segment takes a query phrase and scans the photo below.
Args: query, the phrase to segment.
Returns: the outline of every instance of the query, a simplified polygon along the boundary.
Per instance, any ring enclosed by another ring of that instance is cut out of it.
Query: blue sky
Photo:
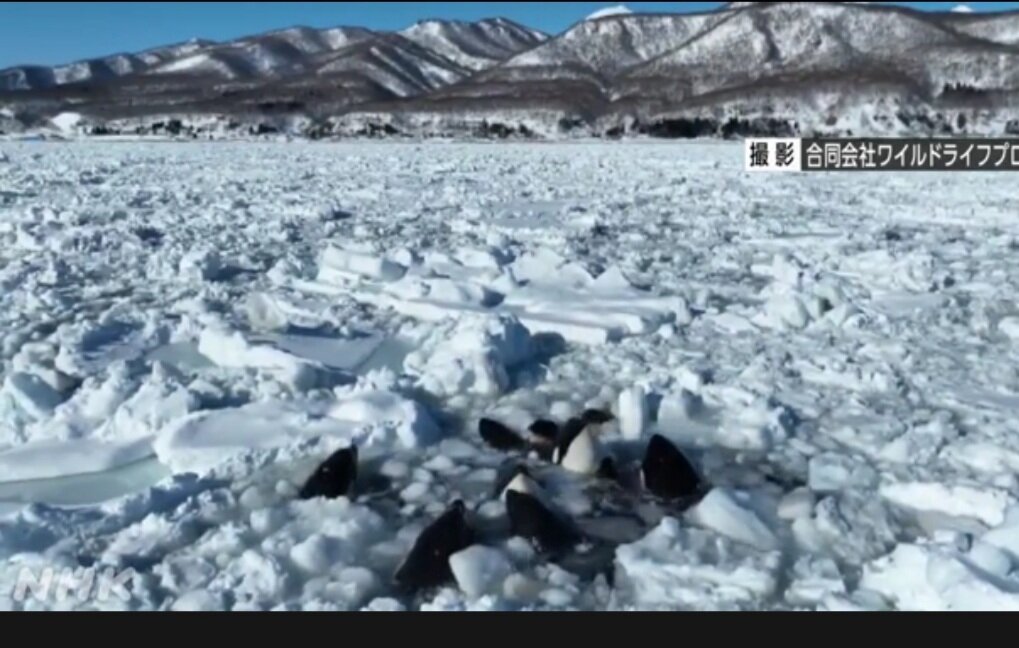
[[[331,2],[320,3],[304,2],[229,3],[225,2],[0,2],[0,68],[23,64],[55,64],[125,51],[135,51],[199,37],[222,40],[295,25],[318,27],[354,25],[378,29],[400,29],[426,17],[469,20],[501,16],[553,33],[559,32],[598,9],[620,3],[616,2]],[[721,2],[633,2],[626,4],[635,11],[665,12],[713,9]],[[972,2],[967,4],[979,12],[1019,8],[1019,2]],[[903,4],[921,8],[947,10],[960,2],[912,2]]]

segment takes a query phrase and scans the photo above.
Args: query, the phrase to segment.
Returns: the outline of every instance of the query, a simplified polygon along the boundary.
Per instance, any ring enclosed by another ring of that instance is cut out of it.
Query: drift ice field
[[[746,174],[740,144],[623,142],[556,144],[1,142],[0,167],[0,609],[262,610],[1019,610],[1019,364],[1019,255],[1019,198],[1014,180],[998,174]],[[683,449],[708,488],[688,507],[664,503],[586,472],[520,454],[544,500],[593,540],[554,560],[505,531],[506,501],[495,486],[511,454],[490,448],[477,433],[483,416],[522,432],[538,418],[561,422],[595,407],[615,417],[595,428],[597,445],[626,468],[656,433]],[[422,530],[458,499],[480,532],[477,544],[450,557],[448,583],[408,594],[393,585],[394,574]],[[106,568],[132,571],[128,597],[45,599],[14,596],[24,570]],[[359,448],[361,486],[350,497],[300,499],[296,493],[322,459],[353,443]]]

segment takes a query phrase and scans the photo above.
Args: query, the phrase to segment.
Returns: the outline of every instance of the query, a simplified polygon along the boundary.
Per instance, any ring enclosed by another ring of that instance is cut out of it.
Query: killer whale
[[[466,520],[466,506],[462,500],[457,500],[438,518],[421,532],[407,556],[394,575],[394,581],[401,588],[409,592],[442,585],[454,579],[449,563],[450,556],[471,546],[476,541],[476,534]]]
[[[352,445],[347,448],[339,450],[318,466],[299,491],[299,497],[306,500],[321,497],[335,499],[349,494],[357,478],[358,450],[356,446]]]
[[[697,495],[702,486],[702,481],[695,468],[682,452],[671,442],[664,437],[656,434],[649,441],[641,466],[642,481],[644,488],[654,496],[665,499],[675,499]]]
[[[506,494],[506,506],[512,535],[528,539],[540,553],[560,554],[573,548],[583,540],[580,533],[572,524],[550,509],[536,497],[510,489]]]
[[[524,450],[529,446],[524,438],[510,428],[503,424],[488,418],[481,418],[478,424],[478,430],[481,437],[489,446],[498,451],[517,451]]]

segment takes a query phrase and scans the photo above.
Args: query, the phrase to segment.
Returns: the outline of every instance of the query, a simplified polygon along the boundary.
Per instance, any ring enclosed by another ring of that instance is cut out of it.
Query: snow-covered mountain
[[[957,12],[927,13],[875,3],[734,2],[715,12],[676,14],[630,14],[621,10],[601,12],[553,38],[504,19],[464,22],[423,21],[395,34],[348,27],[325,30],[294,28],[221,43],[195,41],[163,49],[52,68],[24,67],[0,72],[0,105],[40,114],[74,111],[105,122],[157,115],[228,115],[230,120],[288,116],[312,121],[316,133],[387,130],[419,132],[497,127],[497,132],[561,132],[568,129],[597,134],[637,132],[671,135],[723,135],[750,131],[787,132],[1019,132],[1019,13],[971,14]]]
[[[547,108],[552,100],[566,123],[587,122],[598,132],[625,130],[635,124],[646,131],[664,134],[725,134],[725,128],[780,131],[825,130],[864,132],[904,130],[934,132],[971,128],[997,132],[1016,129],[1019,105],[1019,53],[1014,32],[1019,13],[976,16],[957,13],[931,14],[870,3],[734,3],[714,13],[673,15],[616,15],[579,23],[561,35],[439,94],[459,100],[445,104],[468,114],[500,109]],[[431,96],[414,100],[414,110],[433,111],[438,107]]]
[[[765,8],[740,10],[712,25],[679,47],[626,71],[627,79],[664,78],[681,81],[691,97],[778,75],[892,71],[908,75],[913,83],[925,85],[935,92],[946,84],[958,83],[986,89],[1012,88],[1019,79],[1018,50],[961,35],[944,23],[929,21],[920,14],[884,8],[860,8],[830,4],[779,3]]]
[[[398,38],[407,39],[402,48],[414,49],[430,69],[419,71],[425,77],[439,76],[448,82],[458,79],[462,70],[478,71],[496,64],[545,40],[547,35],[503,19],[493,19],[473,23],[430,21],[420,23],[398,34],[346,27],[319,30],[306,27],[296,27],[220,43],[198,40],[132,55],[122,54],[55,67],[23,66],[0,70],[0,91],[38,90],[78,83],[99,83],[129,76],[172,75],[193,75],[196,80],[211,77],[223,81],[262,79],[313,72],[321,66],[334,64],[334,55],[370,41],[381,50],[391,49]],[[448,68],[456,73],[434,71],[435,66]],[[432,86],[425,82],[423,90]]]
[[[101,81],[143,72],[165,63],[181,59],[214,46],[215,42],[199,39],[194,39],[188,42],[151,49],[135,54],[120,54],[51,67],[41,66],[21,66],[0,70],[0,90],[35,90],[73,83],[91,81]]]

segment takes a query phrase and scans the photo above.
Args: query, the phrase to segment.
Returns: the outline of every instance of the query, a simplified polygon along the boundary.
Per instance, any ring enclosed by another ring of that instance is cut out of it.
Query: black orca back
[[[335,499],[348,494],[357,478],[358,449],[353,445],[335,453],[319,466],[306,482],[298,494],[301,499],[312,499],[318,497],[324,497],[330,499]]]
[[[547,441],[554,442],[558,435],[559,431],[559,427],[555,422],[542,419],[538,419],[529,428],[529,432],[536,437]]]
[[[471,546],[475,541],[475,534],[466,521],[466,508],[463,502],[458,500],[451,505],[442,515],[419,535],[407,557],[397,571],[394,578],[399,586],[411,592],[426,588],[440,586],[452,580],[453,576],[449,563],[450,556]]]
[[[479,421],[479,433],[483,440],[495,450],[504,451],[509,451],[524,450],[527,446],[525,440],[518,434],[506,426],[496,421],[484,418]]]
[[[613,421],[615,417],[610,412],[594,409],[589,409],[584,411],[580,418],[586,424],[592,424],[599,425]]]
[[[649,442],[642,464],[642,473],[645,488],[658,498],[674,499],[696,495],[701,485],[701,481],[694,467],[677,447],[661,435],[654,435]]]
[[[556,447],[557,438],[559,434],[559,427],[557,423],[547,420],[539,419],[533,423],[528,429],[529,433],[529,440],[532,450],[536,452],[541,459],[545,461],[551,461]]]
[[[506,505],[513,535],[524,538],[532,542],[538,550],[544,553],[559,553],[569,550],[581,541],[581,536],[574,527],[548,508],[539,500],[532,496],[514,491],[509,491],[506,495]]]

